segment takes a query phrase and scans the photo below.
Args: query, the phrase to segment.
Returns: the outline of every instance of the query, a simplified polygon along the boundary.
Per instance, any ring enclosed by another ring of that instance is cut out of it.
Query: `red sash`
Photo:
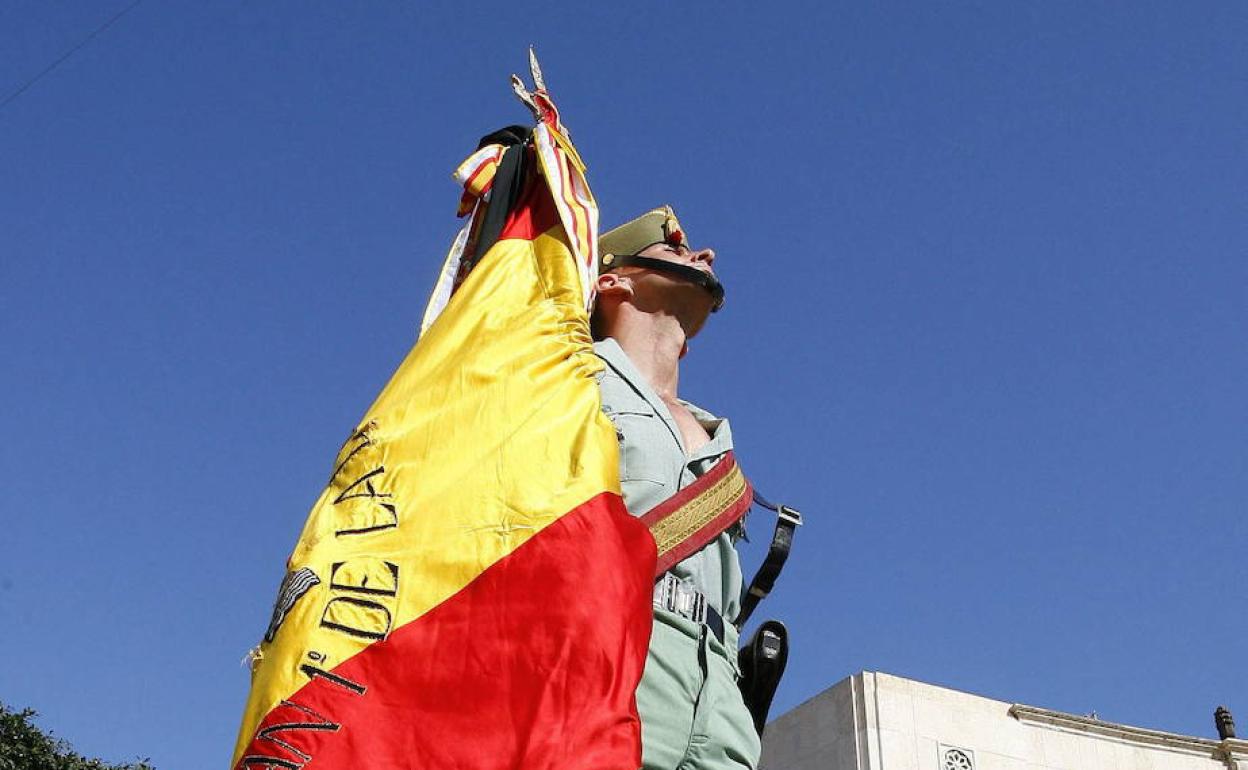
[[[745,514],[752,501],[752,489],[736,462],[730,450],[705,474],[640,517],[655,539],[658,550],[656,577],[666,572],[673,566],[702,548]]]

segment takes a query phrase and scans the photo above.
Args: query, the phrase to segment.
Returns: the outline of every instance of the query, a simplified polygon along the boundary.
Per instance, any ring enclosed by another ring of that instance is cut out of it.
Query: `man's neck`
[[[685,332],[673,317],[638,314],[627,323],[617,324],[611,334],[632,363],[661,398],[666,401],[674,401],[677,397],[680,358],[686,342]]]

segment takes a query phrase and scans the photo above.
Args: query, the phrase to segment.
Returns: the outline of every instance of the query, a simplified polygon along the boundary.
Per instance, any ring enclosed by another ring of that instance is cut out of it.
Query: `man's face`
[[[712,309],[714,301],[710,293],[703,288],[691,282],[669,274],[640,267],[631,266],[620,269],[631,278],[634,289],[634,304],[663,308],[678,318],[688,337],[692,337],[701,329]],[[655,243],[637,253],[641,256],[654,258],[693,268],[714,276],[715,252],[710,249],[691,250],[685,245],[672,245],[668,243]]]
[[[638,252],[639,255],[661,259],[675,263],[690,266],[713,275],[714,251],[710,249],[692,250],[684,245],[675,246],[665,242],[653,244]]]

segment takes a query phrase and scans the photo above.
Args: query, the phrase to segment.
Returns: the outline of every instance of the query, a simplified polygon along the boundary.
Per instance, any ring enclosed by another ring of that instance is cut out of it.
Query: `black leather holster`
[[[739,651],[739,665],[742,675],[739,685],[745,703],[752,716],[755,728],[760,737],[763,733],[771,703],[787,663],[789,647],[787,629],[779,620],[769,620],[762,623],[750,639]]]

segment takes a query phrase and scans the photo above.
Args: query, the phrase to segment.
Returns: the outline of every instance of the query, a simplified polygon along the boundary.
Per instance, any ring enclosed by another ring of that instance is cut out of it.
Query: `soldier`
[[[715,253],[709,249],[692,250],[670,206],[651,211],[601,236],[597,301],[592,319],[596,352],[607,364],[601,380],[602,408],[615,425],[620,445],[620,475],[625,505],[638,517],[697,481],[733,449],[729,423],[678,397],[679,362],[710,314],[722,304],[723,290],[713,271]],[[738,687],[738,632],[732,622],[741,607],[742,573],[735,543],[743,534],[741,522],[734,523],[660,577],[656,583],[653,628],[645,671],[636,695],[642,723],[643,762],[645,770],[756,768],[761,741]]]

